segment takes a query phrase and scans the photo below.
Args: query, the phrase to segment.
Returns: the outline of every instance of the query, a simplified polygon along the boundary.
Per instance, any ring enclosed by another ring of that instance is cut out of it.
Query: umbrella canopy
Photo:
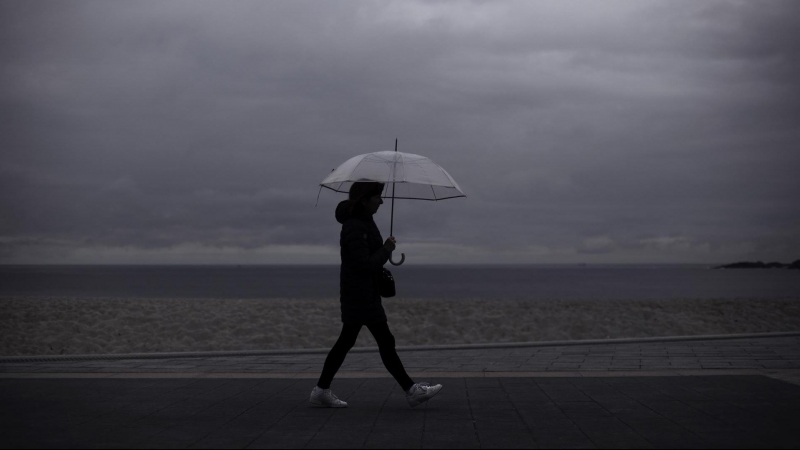
[[[394,199],[411,199],[435,201],[466,196],[453,179],[444,169],[426,157],[409,153],[397,152],[397,140],[395,141],[395,151],[383,151],[359,155],[349,159],[331,172],[320,184],[320,192],[322,187],[338,192],[347,193],[354,182],[378,182],[386,184],[382,198],[392,197],[392,204],[390,224],[390,236],[393,231]],[[406,256],[402,252],[400,262],[395,262],[390,256],[390,262],[394,265],[402,265]],[[391,197],[388,192],[389,184],[392,185]]]
[[[394,151],[382,151],[354,156],[335,169],[321,182],[320,186],[339,192],[348,193],[353,182],[366,181],[385,183],[386,187],[383,198],[411,199],[435,201],[466,196],[452,177],[441,167],[425,156]],[[388,184],[393,184],[393,196],[388,189]]]

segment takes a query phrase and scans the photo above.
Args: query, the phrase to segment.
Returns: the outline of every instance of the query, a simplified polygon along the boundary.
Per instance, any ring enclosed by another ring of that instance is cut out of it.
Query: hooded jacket
[[[339,202],[335,214],[336,220],[343,225],[340,235],[341,259],[340,284],[340,295],[342,322],[346,324],[363,324],[386,321],[386,315],[382,306],[378,282],[382,267],[390,259],[390,251],[383,246],[383,239],[370,213],[358,204],[349,212],[350,200]]]

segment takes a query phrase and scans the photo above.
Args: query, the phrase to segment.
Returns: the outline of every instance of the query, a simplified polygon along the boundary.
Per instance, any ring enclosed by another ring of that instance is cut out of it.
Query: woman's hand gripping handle
[[[396,248],[396,239],[392,236],[386,239],[384,246],[391,254]],[[392,265],[398,266],[404,263],[405,257],[404,253],[401,253],[401,258],[399,262],[392,261],[391,255],[389,260]]]

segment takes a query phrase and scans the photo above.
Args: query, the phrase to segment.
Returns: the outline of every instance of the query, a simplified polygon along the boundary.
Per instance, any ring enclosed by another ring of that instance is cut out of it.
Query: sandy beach
[[[0,356],[32,355],[243,350],[328,347],[334,344],[341,326],[338,299],[307,300],[291,299],[236,300],[182,299],[97,299],[0,297]],[[800,331],[800,300],[791,299],[775,300],[639,300],[585,301],[563,300],[532,301],[508,300],[432,300],[394,298],[383,301],[398,345],[482,343],[764,332]],[[355,346],[375,346],[370,333],[364,328]]]

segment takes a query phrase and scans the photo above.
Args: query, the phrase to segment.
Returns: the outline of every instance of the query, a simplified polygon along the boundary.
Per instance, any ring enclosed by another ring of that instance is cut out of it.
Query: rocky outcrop
[[[793,269],[800,270],[800,260],[796,260],[790,264],[785,264],[778,262],[773,262],[765,263],[761,261],[753,262],[746,261],[744,262],[739,262],[715,267],[715,269],[748,269],[752,268],[763,269],[771,269],[775,268],[786,269]]]

